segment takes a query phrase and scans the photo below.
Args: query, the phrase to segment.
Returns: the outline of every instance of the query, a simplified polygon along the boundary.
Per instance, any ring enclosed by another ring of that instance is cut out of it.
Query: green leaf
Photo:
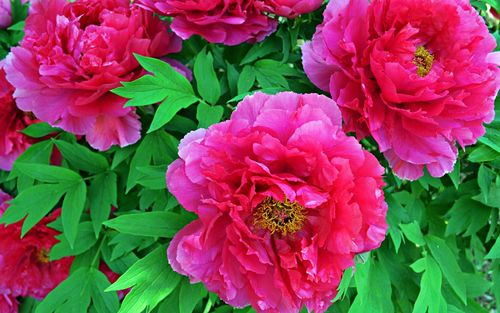
[[[177,157],[177,147],[179,143],[177,139],[165,132],[161,131],[157,131],[147,135],[145,137],[138,147],[130,165],[130,170],[127,181],[127,193],[137,184],[139,179],[145,175],[137,168],[149,166],[152,158],[154,165],[167,165],[174,161]]]
[[[500,259],[500,237],[496,239],[496,241],[488,253],[485,258],[490,259]]]
[[[73,249],[70,245],[64,234],[59,235],[55,237],[60,241],[60,242],[53,246],[50,252],[50,261],[58,260],[64,257],[70,256],[74,256],[79,255],[89,250],[96,243],[97,239],[94,234],[91,222],[82,222],[78,227],[78,231]]]
[[[477,163],[491,161],[495,160],[500,157],[500,153],[499,153],[493,149],[487,146],[480,146],[476,148],[469,154],[468,159],[469,161]]]
[[[78,231],[78,227],[86,202],[87,191],[87,187],[84,181],[82,180],[72,188],[68,190],[64,199],[62,207],[62,212],[61,217],[65,236],[69,243],[71,248],[73,248],[77,235]]]
[[[238,94],[242,94],[247,92],[251,90],[251,89],[255,83],[256,75],[255,70],[253,66],[248,65],[243,68],[243,69],[239,77],[238,82]]]
[[[464,235],[467,236],[474,234],[487,224],[491,211],[489,208],[480,203],[465,196],[466,197],[459,198],[453,205],[446,215],[448,222],[445,235],[458,234],[465,232]]]
[[[150,105],[163,101],[169,94],[169,90],[165,88],[166,84],[163,80],[161,80],[154,76],[146,75],[132,82],[122,82],[123,87],[119,87],[112,90],[112,92],[122,97],[130,99],[126,104],[125,107],[136,107]]]
[[[79,170],[82,170],[91,173],[99,173],[103,172],[107,170],[109,166],[108,162],[105,157],[97,153],[96,153],[85,147],[76,143],[69,143],[65,141],[60,140],[56,140],[55,143],[65,160],[68,161],[71,166]]]
[[[49,163],[53,148],[53,143],[50,141],[43,141],[38,143],[31,145],[22,155],[18,157],[14,164],[14,166],[9,176],[9,179],[13,179],[17,177],[21,174],[16,168],[16,163],[28,163],[47,164]]]
[[[40,184],[35,186],[28,188],[22,192],[14,199],[10,201],[10,206],[4,213],[0,219],[0,223],[11,224],[19,221],[26,217],[22,229],[23,238],[25,234],[54,208],[66,191],[66,187],[58,184]]]
[[[424,246],[425,245],[425,241],[419,225],[418,222],[415,221],[409,224],[400,224],[400,227],[406,237],[415,244],[420,246]]]
[[[150,133],[159,129],[172,120],[173,117],[181,110],[187,108],[193,104],[199,101],[199,99],[192,95],[187,94],[185,95],[169,96],[161,103],[156,112],[152,122],[148,131]]]
[[[21,131],[24,134],[30,137],[35,138],[41,138],[57,132],[61,132],[61,129],[52,127],[48,123],[42,122],[38,123],[32,124],[27,127]]]
[[[392,294],[392,288],[388,273],[384,266],[371,257],[366,263],[357,265],[356,268],[355,280],[358,293],[351,306],[349,313],[365,313],[368,307],[373,312],[378,312],[391,313],[395,311],[391,300]],[[375,289],[378,292],[374,292]]]
[[[458,190],[460,182],[460,170],[461,172],[460,160],[457,160],[454,169],[451,173],[448,174],[456,190]]]
[[[240,65],[248,64],[260,58],[268,55],[274,52],[279,51],[281,47],[278,39],[273,38],[269,38],[269,39],[262,42],[253,46],[247,53],[241,61]]]
[[[488,203],[488,199],[490,188],[490,187],[495,176],[495,174],[483,164],[482,164],[478,170],[478,174],[477,181],[481,191],[482,198],[485,203]]]
[[[70,184],[82,180],[81,176],[73,171],[62,167],[40,164],[27,163],[17,162],[14,167],[22,174],[42,182],[51,183],[57,183]]]
[[[179,313],[192,313],[198,302],[199,302],[207,295],[207,291],[201,283],[194,284],[190,284],[188,279],[183,279],[181,283],[180,289],[179,300]]]
[[[91,285],[89,284],[90,270],[89,268],[80,268],[74,272],[64,281],[56,287],[53,291],[48,294],[38,306],[35,313],[52,313],[61,312],[86,313],[91,301],[90,290]]]
[[[428,254],[419,263],[419,267],[423,266],[425,270],[422,276],[420,287],[421,287],[420,292],[417,298],[412,313],[423,313],[427,312],[432,313],[447,313],[447,304],[441,292],[442,280],[442,274],[436,262]]]
[[[98,313],[113,313],[117,311],[119,306],[118,298],[116,294],[103,292],[110,284],[105,275],[96,269],[92,268],[82,267],[73,272],[70,276],[45,297],[36,309],[35,313],[58,313],[62,312],[81,313],[87,312],[91,302]]]
[[[182,277],[174,272],[166,261],[166,246],[161,246],[134,264],[112,285],[105,291],[114,291],[132,288],[128,295],[125,298],[118,312],[121,313],[133,313],[142,312],[146,309],[149,311],[153,309],[174,290]]]
[[[162,80],[165,84],[164,87],[169,90],[169,94],[173,93],[188,94],[194,95],[194,92],[190,82],[187,78],[175,70],[172,66],[165,62],[159,59],[146,57],[136,54],[134,55],[142,67],[146,70],[154,74],[158,78]]]
[[[89,189],[90,213],[92,223],[96,238],[99,236],[100,230],[103,222],[109,219],[112,205],[117,206],[117,175],[113,172],[108,172],[97,176],[90,184]]]
[[[211,104],[216,104],[220,98],[221,94],[221,88],[216,74],[213,65],[213,56],[209,51],[208,54],[204,48],[197,56],[195,60],[194,67],[194,76],[196,80],[197,84],[197,88],[199,93],[202,97],[206,101]]]
[[[186,225],[193,220],[191,215],[185,214],[179,214],[171,212],[148,212],[146,213],[125,214],[104,223],[105,225],[118,231],[121,233],[140,236],[171,238],[181,229]]]
[[[167,170],[167,166],[162,165],[158,166],[137,167],[137,170],[143,174],[143,176],[138,178],[137,183],[149,189],[154,190],[163,190],[167,188],[166,183],[165,174]]]
[[[98,313],[114,313],[118,311],[119,307],[119,301],[117,293],[105,292],[103,291],[111,285],[105,274],[95,269],[90,269],[91,280],[92,284],[90,289],[91,291],[91,296],[93,305]]]
[[[459,297],[461,301],[465,304],[467,304],[467,292],[463,274],[456,260],[456,256],[453,252],[448,246],[445,241],[435,236],[428,235],[425,239],[431,251],[432,255],[439,265],[442,272],[449,283],[451,287]]]
[[[199,128],[207,128],[212,125],[220,121],[224,112],[224,108],[221,106],[211,106],[203,102],[201,102],[198,106],[196,117],[199,122]]]
[[[339,299],[343,299],[344,297],[347,293],[351,282],[353,277],[353,269],[354,268],[350,267],[345,270],[343,274],[342,279],[337,289],[338,291],[337,295],[336,296],[331,302],[335,302],[339,300]]]

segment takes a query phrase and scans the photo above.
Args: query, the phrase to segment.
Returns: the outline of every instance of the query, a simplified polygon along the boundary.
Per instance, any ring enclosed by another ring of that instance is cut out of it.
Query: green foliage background
[[[0,223],[14,223],[26,217],[23,229],[25,233],[54,208],[62,206],[62,217],[50,226],[62,232],[59,243],[50,252],[52,261],[67,256],[75,256],[70,277],[41,302],[31,299],[23,299],[20,312],[75,312],[122,313],[159,312],[206,313],[253,312],[252,308],[234,309],[226,305],[200,284],[192,285],[168,266],[165,249],[173,235],[196,216],[183,210],[165,187],[165,172],[168,165],[177,158],[177,143],[187,132],[227,119],[240,99],[257,89],[269,93],[289,90],[300,93],[319,92],[307,79],[301,67],[300,45],[311,37],[323,16],[319,11],[293,20],[281,20],[278,32],[259,44],[230,47],[209,44],[197,37],[185,41],[182,52],[174,57],[193,70],[194,80],[190,82],[162,61],[137,56],[140,63],[150,74],[115,90],[118,95],[130,99],[127,105],[137,107],[143,123],[143,138],[138,144],[122,149],[115,148],[99,154],[72,135],[42,123],[29,126],[23,133],[38,139],[55,132],[56,136],[33,145],[17,161],[11,173],[0,172],[0,187],[16,196]],[[339,295],[329,311],[341,313],[446,312],[496,312],[496,298],[500,297],[500,226],[499,219],[500,197],[500,102],[496,100],[496,120],[487,127],[487,134],[474,146],[462,151],[453,173],[440,179],[427,176],[415,182],[401,181],[386,169],[389,233],[381,248],[368,254],[358,256],[356,269],[347,271],[339,289]],[[15,24],[9,31],[0,31],[0,59],[22,36],[23,19],[27,11],[15,0]],[[485,19],[495,37],[499,40],[499,23],[488,12],[490,5],[500,9],[496,0],[471,1]],[[114,271],[123,275],[113,286],[98,269],[101,259]],[[51,166],[49,159],[54,146],[59,149],[63,157],[62,167]],[[373,140],[363,140],[363,145],[377,156],[388,169]],[[120,304],[116,291],[130,289],[129,293]]]

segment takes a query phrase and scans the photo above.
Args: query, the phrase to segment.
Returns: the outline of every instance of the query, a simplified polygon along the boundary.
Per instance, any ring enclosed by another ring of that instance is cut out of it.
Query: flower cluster
[[[413,180],[422,176],[424,165],[432,176],[438,177],[452,171],[457,157],[456,143],[463,147],[475,143],[485,132],[483,123],[492,122],[494,115],[494,100],[500,87],[500,52],[492,53],[497,44],[483,21],[467,0],[419,1],[397,0],[350,0],[330,2],[324,14],[324,21],[318,28],[313,40],[303,47],[305,72],[319,88],[330,92],[341,108],[346,124],[346,130],[356,132],[359,138],[371,134],[388,160],[391,167],[399,177]]]
[[[6,226],[0,224],[0,304],[1,312],[17,312],[17,303],[15,297],[21,296],[42,299],[54,288],[68,276],[73,257],[67,257],[57,261],[49,261],[49,255],[51,248],[59,241],[54,237],[60,233],[46,226],[60,216],[60,210],[56,210],[33,228],[21,239],[22,222]],[[0,190],[0,217],[8,207],[7,201],[12,198]]]
[[[111,93],[110,90],[120,86],[120,82],[136,79],[144,74],[132,53],[155,57],[163,57],[168,54],[180,51],[181,47],[180,39],[169,32],[166,24],[152,14],[136,6],[131,6],[129,0],[82,0],[74,2],[63,0],[38,0],[31,2],[31,12],[26,22],[25,35],[20,47],[15,47],[7,58],[5,67],[7,78],[16,89],[14,94],[19,109],[32,112],[39,119],[78,135],[86,135],[88,141],[95,149],[106,150],[113,145],[125,146],[136,142],[140,137],[141,124],[133,108],[123,108],[126,100]]]
[[[203,282],[210,291],[217,292],[222,299],[233,306],[240,307],[250,304],[259,312],[298,312],[304,305],[315,312],[324,312],[329,306],[345,269],[354,265],[354,255],[378,248],[384,238],[387,228],[385,218],[387,206],[384,200],[382,175],[384,170],[373,155],[363,149],[355,139],[344,134],[341,128],[341,114],[335,103],[324,96],[283,93],[273,96],[257,93],[241,102],[228,121],[190,133],[181,142],[179,149],[180,158],[169,167],[167,174],[167,184],[170,191],[188,211],[196,213],[199,218],[180,231],[172,241],[168,249],[168,257],[174,270],[190,277],[192,282]]]
[[[221,0],[137,0],[141,5],[160,14],[174,17],[172,28],[181,38],[186,39],[196,34],[213,43],[223,43],[227,45],[236,45],[246,42],[254,43],[262,40],[267,36],[275,31],[277,26],[277,21],[265,13],[271,13],[280,16],[292,18],[304,13],[308,13],[318,9],[323,0],[245,0],[241,1]]]

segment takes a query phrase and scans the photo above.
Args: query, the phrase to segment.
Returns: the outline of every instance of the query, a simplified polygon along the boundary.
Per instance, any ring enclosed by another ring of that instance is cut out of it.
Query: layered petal
[[[197,214],[199,218],[187,226],[176,235],[168,247],[168,257],[173,270],[190,277],[192,283],[203,282],[209,291],[215,292],[227,303],[237,307],[252,305],[257,312],[299,312],[304,305],[315,312],[326,312],[335,294],[344,270],[354,265],[354,256],[378,247],[384,239],[387,228],[385,219],[387,208],[383,195],[382,168],[374,156],[363,150],[357,141],[342,132],[341,112],[331,99],[316,94],[302,95],[287,92],[272,96],[258,93],[244,99],[233,113],[230,120],[188,134],[180,143],[178,160],[171,164],[167,172],[167,187],[186,209]]]
[[[473,144],[485,133],[483,123],[492,122],[494,115],[494,100],[500,87],[499,53],[493,53],[496,44],[482,19],[467,1],[446,0],[437,2],[430,0],[421,1],[403,0],[390,1],[345,0],[330,2],[325,12],[323,24],[319,25],[312,41],[304,45],[304,68],[311,81],[322,89],[330,92],[341,108],[347,131],[355,131],[359,139],[372,134],[398,177],[414,180],[422,176],[425,167],[432,176],[439,177],[452,171],[457,156],[456,143],[462,147]]]

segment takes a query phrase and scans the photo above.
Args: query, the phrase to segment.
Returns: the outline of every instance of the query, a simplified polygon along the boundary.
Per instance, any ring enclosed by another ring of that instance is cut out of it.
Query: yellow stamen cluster
[[[45,264],[49,263],[50,260],[49,259],[48,251],[42,248],[37,251],[36,256],[37,261],[43,264]]]
[[[422,46],[421,46],[417,48],[413,62],[417,67],[417,73],[420,77],[424,77],[428,75],[431,71],[434,60],[434,56],[427,50]]]
[[[268,197],[258,205],[253,215],[255,225],[263,229],[267,229],[271,234],[278,233],[284,236],[288,234],[292,234],[302,229],[306,216],[306,211],[298,202],[290,202],[287,198],[283,202],[277,201],[270,197]]]

